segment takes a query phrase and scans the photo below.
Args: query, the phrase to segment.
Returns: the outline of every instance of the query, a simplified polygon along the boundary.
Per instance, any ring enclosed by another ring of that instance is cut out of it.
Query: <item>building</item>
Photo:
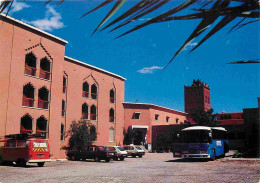
[[[217,115],[217,120],[220,124],[218,125],[224,127],[228,132],[229,145],[230,149],[236,149],[243,148],[245,145],[244,141],[245,137],[244,126],[243,112],[224,113],[223,112],[218,114]]]
[[[152,148],[152,144],[155,143],[155,137],[157,136],[157,132],[153,130],[152,126],[164,126],[164,128],[167,128],[171,126],[171,125],[175,125],[184,124],[187,118],[186,117],[186,113],[171,109],[156,105],[152,104],[138,103],[125,103],[127,102],[123,103],[125,112],[125,129],[131,128],[132,129],[136,129],[136,130],[138,134],[134,141],[134,144],[147,144],[147,147],[150,151]]]
[[[191,110],[200,109],[208,110],[211,108],[210,93],[210,87],[206,84],[198,79],[197,81],[193,80],[193,82],[191,86],[184,86],[184,90],[185,108],[185,112],[189,114],[193,111]]]
[[[95,144],[100,145],[114,145],[123,143],[124,115],[124,110],[123,106],[124,98],[124,84],[125,78],[115,74],[93,66],[69,57],[65,56],[65,45],[69,42],[10,17],[0,15],[0,35],[1,39],[0,50],[1,59],[0,76],[0,137],[9,134],[16,134],[21,132],[44,133],[49,141],[51,149],[52,158],[65,158],[65,152],[59,148],[67,144],[68,138],[65,138],[65,132],[69,129],[71,122],[80,120],[81,118],[89,120],[96,126],[95,130],[98,134]]]

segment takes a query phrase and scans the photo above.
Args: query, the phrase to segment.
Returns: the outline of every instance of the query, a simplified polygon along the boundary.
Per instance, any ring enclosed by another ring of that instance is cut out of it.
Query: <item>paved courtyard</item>
[[[104,162],[95,162],[91,160],[83,161],[70,161],[52,162],[46,163],[45,167],[38,167],[33,164],[26,167],[25,168],[13,166],[0,166],[0,183],[17,182],[21,183],[26,182],[83,182],[93,182],[97,183],[102,182],[164,182],[233,182],[255,182],[253,183],[259,182],[260,174],[260,161],[229,161],[227,159],[219,159],[213,162],[211,161],[185,161],[172,158],[172,153],[148,153],[142,158],[128,158],[123,161],[112,161],[108,163]]]

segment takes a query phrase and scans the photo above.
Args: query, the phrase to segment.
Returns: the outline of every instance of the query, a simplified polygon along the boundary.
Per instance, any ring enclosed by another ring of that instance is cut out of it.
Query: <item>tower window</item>
[[[91,98],[93,99],[97,99],[97,87],[94,83],[91,87]]]
[[[48,92],[47,88],[43,87],[39,89],[38,96],[38,108],[47,109],[48,109],[49,103],[48,99],[49,97],[49,90]]]
[[[85,102],[82,106],[82,119],[88,119],[88,106]]]
[[[140,118],[140,112],[135,112],[134,115],[134,119],[139,120]]]
[[[89,95],[89,84],[86,82],[84,82],[83,85],[83,91],[82,95],[83,97],[87,97],[88,99]]]
[[[97,109],[95,105],[92,105],[90,111],[90,120],[97,120]]]
[[[21,118],[21,120],[20,133],[32,133],[32,125],[33,121],[32,117],[28,114],[27,114]]]
[[[28,53],[27,55],[26,53],[25,60],[25,74],[33,76],[36,76],[36,58],[34,54],[32,53]]]
[[[115,112],[113,108],[112,107],[109,111],[109,122],[115,122]]]
[[[26,84],[23,88],[23,99],[22,106],[34,107],[34,87],[30,84],[32,83],[30,83]]]
[[[40,73],[39,77],[45,79],[50,80],[50,73],[51,75],[50,70],[50,62],[45,56],[42,60],[41,58],[40,65]]]
[[[111,89],[110,92],[110,103],[115,103],[115,93],[113,89]]]

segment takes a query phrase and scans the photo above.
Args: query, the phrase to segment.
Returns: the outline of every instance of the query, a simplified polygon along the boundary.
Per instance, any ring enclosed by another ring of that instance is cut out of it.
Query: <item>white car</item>
[[[142,158],[143,155],[145,155],[145,151],[139,146],[135,145],[127,145],[123,147],[125,148],[124,149],[128,152],[127,153],[128,156],[132,156],[134,159],[137,155],[139,158]]]
[[[120,146],[103,146],[107,149],[105,150],[111,151],[115,151],[116,153],[112,158],[112,159],[117,160],[123,161],[127,156],[127,152]]]

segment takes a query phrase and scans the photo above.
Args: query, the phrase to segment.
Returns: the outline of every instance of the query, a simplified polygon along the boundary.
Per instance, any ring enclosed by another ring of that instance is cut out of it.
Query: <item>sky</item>
[[[166,65],[199,23],[199,20],[192,20],[172,21],[150,25],[139,30],[117,39],[113,39],[134,26],[130,25],[119,30],[109,33],[106,31],[97,31],[93,36],[92,33],[113,5],[104,7],[82,18],[79,17],[93,8],[103,1],[99,0],[89,0],[87,1],[66,1],[62,4],[57,6],[55,2],[44,5],[44,1],[15,1],[12,8],[10,10],[9,15],[68,41],[65,51],[65,55],[98,67],[122,76],[126,78],[125,85],[125,102],[131,102],[150,103],[170,108],[184,112],[184,85],[191,85],[194,79],[199,79],[210,86],[211,98],[211,106],[216,113],[227,112],[242,112],[243,108],[253,108],[257,107],[257,97],[260,97],[260,64],[227,64],[228,62],[252,59],[258,59],[260,51],[259,41],[260,35],[259,22],[250,24],[236,31],[228,34],[228,30],[240,20],[238,19],[220,31],[191,53],[188,52],[195,46],[196,46],[201,37],[192,41],[176,59],[164,69],[162,68]],[[114,17],[126,10],[138,1],[136,0],[131,0],[124,4],[121,10]],[[173,6],[181,2],[177,0],[172,0],[169,4],[161,9],[160,13],[165,12],[172,4]]]

